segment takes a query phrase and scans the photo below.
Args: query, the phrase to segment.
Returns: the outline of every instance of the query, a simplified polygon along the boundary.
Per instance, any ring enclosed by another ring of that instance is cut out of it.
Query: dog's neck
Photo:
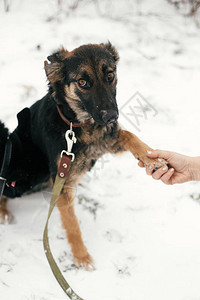
[[[67,101],[64,101],[64,104],[63,101],[58,101],[54,95],[54,94],[53,90],[50,90],[49,92],[52,100],[58,108],[57,108],[59,113],[61,117],[65,122],[65,123],[70,124],[72,121],[72,124],[75,124],[74,127],[81,127],[85,125],[89,124],[89,118],[78,118],[76,114],[70,106]],[[80,124],[80,126],[77,125]]]
[[[65,118],[71,122],[75,123],[79,121],[78,120],[75,113],[70,107],[67,102],[63,104],[58,104],[61,111]]]
[[[50,85],[49,88],[49,92],[51,100],[55,103],[55,106],[59,105],[61,109],[64,116],[69,120],[76,122],[78,122],[75,112],[72,110],[67,102],[67,100],[66,102],[63,96],[62,98],[64,99],[59,99],[61,98],[57,96],[55,91],[54,90]]]
[[[60,116],[63,121],[70,126],[71,129],[71,125],[73,127],[83,127],[90,124],[90,123],[91,122],[89,118],[86,122],[79,123],[81,122],[74,122],[69,120],[65,117],[61,111],[61,110],[57,104],[57,109]]]

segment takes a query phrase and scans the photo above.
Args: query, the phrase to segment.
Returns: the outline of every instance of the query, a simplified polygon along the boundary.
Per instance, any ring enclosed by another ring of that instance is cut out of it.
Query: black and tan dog
[[[48,57],[49,63],[45,62],[45,69],[49,83],[49,90],[46,96],[34,104],[30,109],[26,108],[18,114],[19,125],[14,132],[10,135],[13,145],[11,162],[6,174],[7,182],[2,201],[0,213],[3,220],[9,216],[5,202],[5,197],[13,198],[20,196],[40,184],[49,180],[49,178],[55,179],[60,158],[61,151],[66,148],[65,132],[70,127],[63,121],[64,117],[78,127],[72,127],[78,141],[73,147],[75,159],[71,166],[63,189],[57,201],[62,221],[77,266],[84,266],[87,270],[93,262],[82,240],[79,224],[74,212],[74,197],[72,188],[79,182],[84,173],[91,169],[99,157],[106,153],[121,153],[125,151],[131,151],[134,156],[146,164],[153,162],[158,167],[165,163],[160,161],[151,159],[146,156],[146,150],[152,149],[142,142],[133,134],[121,129],[117,122],[118,116],[118,109],[116,101],[116,90],[117,78],[116,65],[119,59],[117,51],[111,44],[97,44],[84,45],[70,52],[63,48]],[[0,164],[2,163],[7,133],[7,129],[0,122]]]

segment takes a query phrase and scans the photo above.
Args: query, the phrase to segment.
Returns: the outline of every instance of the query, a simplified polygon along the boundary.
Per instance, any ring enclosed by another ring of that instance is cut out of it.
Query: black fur
[[[66,130],[70,128],[59,116],[56,105],[59,105],[66,118],[74,122],[78,122],[78,118],[77,114],[70,106],[66,100],[66,94],[63,88],[68,85],[74,80],[72,75],[79,66],[89,60],[92,66],[96,64],[98,58],[104,59],[111,67],[116,69],[116,63],[118,59],[118,54],[109,42],[107,45],[92,45],[82,46],[76,50],[74,54],[67,58],[65,56],[64,50],[55,53],[47,58],[52,63],[45,67],[49,82],[49,91],[45,97],[38,101],[29,108],[26,108],[18,114],[18,126],[10,136],[13,144],[11,163],[7,173],[7,182],[9,186],[5,187],[4,195],[11,198],[18,197],[31,190],[37,185],[46,181],[51,177],[54,179],[57,172],[57,162],[59,155],[63,149],[66,149],[66,142],[64,137]],[[115,140],[118,134],[117,125],[114,123],[108,127],[102,123],[99,113],[99,109],[107,109],[111,107],[118,112],[117,106],[115,98],[116,92],[116,83],[112,85],[105,82],[106,89],[104,86],[97,86],[93,93],[89,95],[80,95],[80,90],[75,93],[81,98],[80,109],[88,111],[89,115],[93,114],[96,121],[88,127],[88,133],[92,135],[95,130],[100,133],[101,141],[98,141],[94,148],[94,142],[88,143],[81,141],[80,137],[82,133],[82,128],[74,128],[77,139],[77,143],[73,147],[73,151],[78,158],[81,155],[87,158],[82,160],[79,166],[80,171],[87,171],[93,166],[97,158],[107,151],[106,144],[108,140]],[[1,122],[0,125],[0,163],[2,163],[6,139],[7,139],[8,131]],[[101,146],[103,149],[99,155],[94,152]],[[11,182],[16,182],[15,187],[10,186]],[[90,149],[97,149],[91,152]],[[100,108],[96,108],[97,103]]]
[[[0,121],[0,169],[2,164],[3,159],[5,146],[8,135],[8,130],[9,129],[5,128],[4,124]]]
[[[45,156],[33,142],[31,137],[30,124],[30,110],[26,108],[18,114],[18,126],[13,133],[10,134],[10,138],[12,142],[12,153],[10,165],[6,173],[7,185],[5,186],[4,195],[10,198],[19,197],[24,193],[30,190],[38,184],[48,180],[49,176],[49,172],[48,163]],[[10,186],[12,182],[16,182],[15,187]],[[3,132],[2,127],[1,129],[1,135]]]

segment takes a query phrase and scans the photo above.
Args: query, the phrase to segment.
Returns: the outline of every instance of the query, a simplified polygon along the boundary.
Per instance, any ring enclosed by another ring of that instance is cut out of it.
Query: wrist
[[[196,157],[192,157],[191,160],[191,164],[190,168],[192,180],[195,181],[200,181],[200,156]]]

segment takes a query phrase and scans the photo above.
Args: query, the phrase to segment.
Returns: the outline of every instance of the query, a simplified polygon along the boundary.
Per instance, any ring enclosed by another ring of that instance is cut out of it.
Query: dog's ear
[[[65,59],[66,59],[69,53],[64,47],[60,47],[62,48],[60,49],[56,52],[46,58],[52,63],[55,62],[61,62]]]
[[[118,60],[119,62],[119,55],[116,49],[110,42],[109,40],[106,44],[102,44],[111,54],[117,64]]]
[[[46,60],[44,63],[44,68],[48,79],[50,83],[54,83],[58,81],[62,81],[63,77],[62,70],[63,66],[63,62],[67,57],[69,52],[62,47],[60,50],[47,57],[47,58],[50,62],[49,64]]]

